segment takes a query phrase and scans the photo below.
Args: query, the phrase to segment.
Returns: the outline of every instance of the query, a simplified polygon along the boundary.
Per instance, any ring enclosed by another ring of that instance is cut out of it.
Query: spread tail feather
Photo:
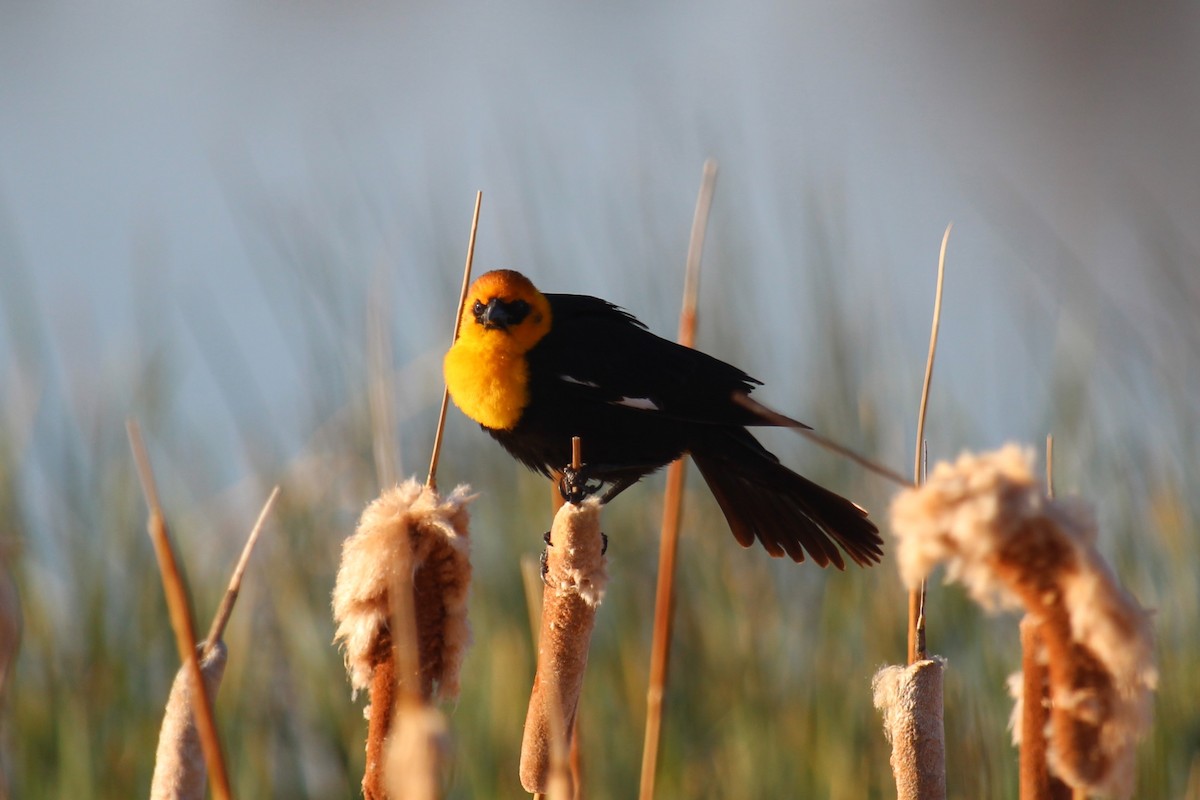
[[[882,559],[882,538],[865,511],[850,501],[793,472],[782,465],[747,433],[741,448],[721,448],[717,451],[692,452],[693,459],[721,508],[737,541],[747,548],[757,539],[772,556],[781,557],[786,554],[797,562],[805,561],[806,554],[822,568],[831,563],[844,570],[844,561],[835,541],[856,564],[868,567]]]

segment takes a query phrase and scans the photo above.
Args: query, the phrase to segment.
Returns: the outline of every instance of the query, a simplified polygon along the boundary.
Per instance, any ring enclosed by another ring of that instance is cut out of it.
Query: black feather
[[[787,469],[746,430],[746,426],[773,424],[733,401],[734,393],[748,393],[761,383],[734,366],[654,335],[629,313],[601,299],[581,295],[547,294],[552,315],[550,332],[527,353],[530,400],[513,430],[487,430],[518,460],[547,475],[571,462],[570,437],[580,436],[589,477],[628,485],[689,451],[718,502],[736,539],[746,547],[756,539],[773,555],[804,561],[806,554],[820,565],[845,566],[835,541],[853,561],[863,566],[880,561],[883,541],[864,511],[849,501]]]

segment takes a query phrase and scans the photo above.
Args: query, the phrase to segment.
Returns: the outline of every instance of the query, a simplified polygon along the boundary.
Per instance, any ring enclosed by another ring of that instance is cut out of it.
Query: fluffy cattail
[[[1051,769],[1073,786],[1109,795],[1129,796],[1134,778],[1134,744],[1149,724],[1151,693],[1157,682],[1148,614],[1122,589],[1094,547],[1096,528],[1091,512],[1081,503],[1047,498],[1032,472],[1033,453],[1010,444],[995,453],[961,456],[955,464],[939,464],[922,487],[904,491],[894,501],[891,512],[902,576],[913,587],[940,562],[946,561],[949,579],[961,582],[984,608],[1023,606],[1038,626],[1047,665],[1050,705],[1048,758]]]
[[[445,498],[427,485],[411,480],[386,491],[364,510],[356,532],[345,541],[333,597],[336,642],[342,646],[353,690],[371,687],[364,795],[382,798],[384,744],[398,705],[419,707],[435,695],[449,699],[457,696],[459,670],[469,639],[467,604],[471,568],[468,553],[468,504],[473,498],[468,487],[459,486]],[[397,684],[404,690],[409,701],[398,701]],[[437,764],[428,763],[428,772],[435,777]]]
[[[347,669],[355,691],[368,687],[373,673],[374,653],[390,628],[392,604],[389,597],[398,564],[410,564],[415,602],[423,694],[431,696],[435,687],[440,697],[453,698],[458,694],[458,672],[470,638],[466,612],[470,574],[467,504],[473,499],[468,486],[461,485],[445,498],[426,486],[411,479],[387,491],[365,508],[355,533],[345,541],[333,596],[333,618],[338,624],[334,641],[343,647]]]
[[[525,790],[534,793],[548,793],[553,787],[551,765],[556,748],[564,752],[576,713],[586,666],[596,610],[602,600],[607,580],[606,563],[600,528],[600,504],[596,498],[589,498],[579,505],[566,504],[556,513],[547,550],[546,570],[536,673],[525,725],[520,766],[520,778]]]

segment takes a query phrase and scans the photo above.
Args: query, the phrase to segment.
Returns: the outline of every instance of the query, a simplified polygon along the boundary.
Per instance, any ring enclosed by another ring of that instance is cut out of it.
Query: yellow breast
[[[511,350],[490,346],[490,342],[464,339],[459,339],[446,354],[444,361],[444,373],[446,384],[455,403],[468,417],[489,428],[503,430],[513,429],[519,420],[522,412],[529,401],[528,368],[524,356]]]

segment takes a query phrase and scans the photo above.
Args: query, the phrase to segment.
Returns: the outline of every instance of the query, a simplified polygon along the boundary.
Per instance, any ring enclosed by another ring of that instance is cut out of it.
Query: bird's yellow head
[[[500,350],[523,354],[535,345],[551,328],[551,312],[548,300],[523,274],[512,270],[495,270],[480,276],[469,288],[459,328],[459,336],[469,341],[490,342],[490,346]]]
[[[496,270],[480,276],[469,288],[459,325],[458,338],[444,359],[444,372],[446,384],[454,401],[467,416],[489,428],[507,430],[514,428],[529,400],[529,370],[524,355],[549,332],[552,322],[549,301],[525,276],[513,270]]]

